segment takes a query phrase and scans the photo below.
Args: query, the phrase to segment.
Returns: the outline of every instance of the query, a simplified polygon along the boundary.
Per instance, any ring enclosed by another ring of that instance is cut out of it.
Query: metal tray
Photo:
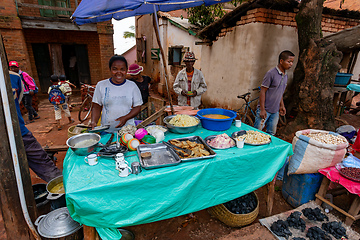
[[[231,137],[234,142],[234,145],[230,147],[226,148],[217,148],[212,146],[207,143],[208,141],[213,139],[219,135],[211,135],[207,137],[206,136],[205,141],[211,148],[221,150],[232,148],[236,146],[236,141]]]
[[[141,166],[146,169],[151,169],[170,166],[179,164],[181,161],[180,157],[175,153],[173,149],[167,146],[162,143],[158,143],[156,144],[152,144],[140,145],[137,149],[137,151]],[[144,152],[151,152],[151,157],[149,158],[142,158],[140,154]]]
[[[235,132],[230,136],[235,139],[236,137],[241,136],[246,134],[246,131],[244,130],[239,131]],[[270,141],[266,143],[258,144],[253,144],[244,142],[244,144],[249,145],[256,146],[260,146],[270,144],[272,140],[271,135],[270,137]]]
[[[348,174],[345,174],[341,171],[339,171],[343,168],[345,168],[345,166],[341,163],[339,163],[335,165],[335,168],[338,170],[339,174],[346,178],[351,180],[353,181],[360,182],[360,179],[359,178],[355,178],[347,175]]]
[[[200,136],[189,136],[191,137],[186,137],[182,138],[170,139],[173,140],[184,141],[188,140],[194,142],[199,143],[204,145],[204,148],[211,154],[208,156],[199,157],[191,158],[182,158],[181,161],[185,162],[189,161],[200,160],[211,158],[213,158],[217,155],[216,154],[206,143]],[[171,140],[167,141],[170,142],[170,141]],[[178,156],[177,153],[176,155]]]

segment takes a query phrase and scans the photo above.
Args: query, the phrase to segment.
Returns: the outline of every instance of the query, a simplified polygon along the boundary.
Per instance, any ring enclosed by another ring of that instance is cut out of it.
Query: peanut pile
[[[345,137],[341,136],[340,135],[336,136],[332,134],[319,132],[318,133],[314,133],[302,134],[319,142],[327,144],[332,144],[337,145],[345,143],[347,143],[347,141]]]

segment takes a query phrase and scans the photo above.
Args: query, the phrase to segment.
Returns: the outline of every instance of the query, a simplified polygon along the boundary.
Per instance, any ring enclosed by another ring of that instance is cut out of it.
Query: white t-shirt
[[[115,128],[120,122],[114,120],[120,117],[127,115],[133,107],[140,106],[142,105],[142,99],[140,90],[134,82],[126,80],[121,84],[116,84],[110,81],[110,79],[106,79],[101,81],[97,83],[95,91],[93,97],[93,102],[103,106],[102,110],[101,119],[101,125],[110,125],[109,131],[120,130]],[[135,125],[134,119],[129,119],[125,125]]]

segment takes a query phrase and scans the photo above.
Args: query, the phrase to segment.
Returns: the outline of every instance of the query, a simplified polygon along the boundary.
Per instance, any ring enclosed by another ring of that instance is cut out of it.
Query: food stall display
[[[138,174],[129,174],[124,177],[119,177],[119,173],[115,168],[115,161],[108,157],[98,156],[98,165],[90,166],[84,162],[84,156],[78,155],[69,149],[64,160],[63,176],[66,193],[67,206],[73,219],[88,226],[94,226],[98,229],[110,229],[153,222],[186,214],[224,203],[245,195],[259,188],[272,181],[276,173],[284,164],[286,157],[292,155],[292,148],[290,144],[273,136],[270,144],[257,146],[247,145],[241,149],[232,147],[224,150],[211,149],[203,139],[209,136],[226,134],[229,139],[234,140],[228,136],[240,129],[233,125],[222,133],[205,129],[196,125],[192,132],[185,133],[165,132],[164,142],[152,144],[145,144],[141,138],[136,155],[134,151],[124,152],[124,160],[129,166],[138,161],[144,169]],[[103,134],[99,143],[104,143],[114,141],[110,134]],[[248,131],[255,129],[243,123],[240,130]],[[185,150],[180,154],[177,147]],[[185,156],[186,152],[190,156]]]

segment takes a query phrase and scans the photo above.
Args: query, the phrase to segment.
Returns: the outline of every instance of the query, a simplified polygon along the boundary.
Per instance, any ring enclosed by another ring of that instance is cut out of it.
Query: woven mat
[[[270,227],[272,223],[278,220],[283,220],[285,221],[291,213],[297,211],[301,212],[302,209],[306,208],[310,208],[315,209],[313,208],[319,207],[325,215],[329,217],[329,222],[336,221],[341,222],[338,218],[333,215],[329,213],[325,213],[322,208],[313,201],[310,202],[302,205],[295,209],[282,213],[270,217],[264,218],[259,220],[262,225],[268,228],[268,229],[277,239],[282,240],[286,240],[286,238],[278,236],[271,231]],[[320,229],[322,224],[326,222],[326,219],[322,222],[316,221],[312,221],[308,219],[302,214],[301,217],[305,222],[306,224],[306,228],[304,232],[300,232],[302,231],[291,227],[289,229],[293,235],[288,238],[291,239],[295,237],[301,237],[305,239],[307,239],[306,234],[309,228],[316,226],[318,226]],[[349,240],[358,239],[360,239],[360,234],[359,234],[343,223],[342,222],[342,226],[346,229],[346,233],[348,237]],[[333,240],[337,240],[330,234],[328,235],[331,236]]]

